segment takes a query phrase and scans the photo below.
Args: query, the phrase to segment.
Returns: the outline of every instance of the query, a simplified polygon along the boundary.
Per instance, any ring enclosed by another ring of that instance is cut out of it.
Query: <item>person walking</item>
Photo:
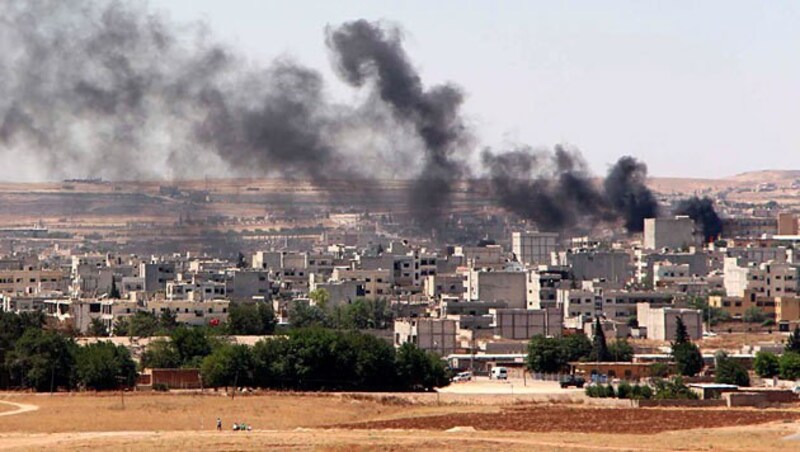
[[[221,431],[222,429],[222,423],[221,418],[218,417],[216,420],[216,425],[217,431]]]

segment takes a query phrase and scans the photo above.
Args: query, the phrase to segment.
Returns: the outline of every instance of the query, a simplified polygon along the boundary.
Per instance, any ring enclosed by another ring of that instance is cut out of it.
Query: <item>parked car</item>
[[[585,379],[582,377],[574,375],[567,375],[560,378],[559,383],[561,388],[566,388],[572,386],[578,388],[582,388],[585,383]]]
[[[506,367],[494,367],[491,371],[491,375],[492,379],[501,380],[507,380],[508,378],[508,371]]]
[[[472,372],[466,371],[464,372],[460,372],[453,377],[452,380],[454,382],[460,382],[471,381],[472,377]]]

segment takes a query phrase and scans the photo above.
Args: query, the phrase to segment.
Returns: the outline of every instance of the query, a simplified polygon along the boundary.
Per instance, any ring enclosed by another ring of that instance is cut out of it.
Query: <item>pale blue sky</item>
[[[793,1],[465,1],[394,1],[150,0],[151,5],[178,22],[204,20],[223,39],[257,61],[267,61],[278,55],[291,55],[299,62],[323,71],[335,96],[347,98],[353,94],[333,76],[324,44],[324,27],[359,18],[388,21],[401,25],[406,34],[406,48],[428,85],[451,80],[468,92],[465,114],[476,130],[482,144],[497,147],[509,142],[543,146],[563,142],[578,146],[594,170],[601,173],[623,153],[645,159],[652,175],[718,177],[756,169],[800,169],[800,3]]]

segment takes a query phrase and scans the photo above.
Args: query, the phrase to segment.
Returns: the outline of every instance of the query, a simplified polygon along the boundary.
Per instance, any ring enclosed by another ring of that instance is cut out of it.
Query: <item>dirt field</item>
[[[794,422],[800,419],[800,412],[769,410],[731,410],[685,409],[681,410],[655,409],[589,408],[562,406],[553,406],[543,409],[539,406],[505,408],[499,413],[463,413],[368,422],[340,425],[341,428],[365,429],[401,429],[446,430],[462,426],[468,426],[480,430],[535,432],[569,432],[635,434],[647,434],[698,428],[712,428],[732,426],[742,426],[772,422]]]
[[[531,396],[522,394],[516,401],[508,396],[488,395],[458,395],[458,401],[437,399],[435,394],[407,395],[401,394],[377,395],[272,394],[236,397],[235,401],[217,394],[126,394],[124,409],[119,394],[40,395],[0,394],[0,401],[38,406],[39,410],[0,418],[0,450],[25,450],[46,448],[73,450],[362,450],[510,450],[798,450],[800,440],[785,439],[800,432],[800,409],[740,410],[710,409],[637,409],[595,408],[573,405],[522,402]],[[231,432],[232,421],[244,421],[253,426],[253,432]],[[214,418],[221,416],[225,427],[221,433],[214,430]]]

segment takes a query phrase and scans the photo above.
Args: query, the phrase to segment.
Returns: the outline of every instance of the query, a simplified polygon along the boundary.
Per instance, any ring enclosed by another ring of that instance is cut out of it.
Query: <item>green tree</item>
[[[780,370],[779,375],[781,379],[790,380],[796,380],[800,379],[800,353],[796,352],[786,352],[779,358],[779,366]]]
[[[326,326],[330,323],[328,316],[324,310],[318,306],[312,306],[305,302],[300,300],[294,300],[289,306],[289,319],[290,323],[293,328],[299,328],[322,327]]]
[[[108,293],[110,299],[120,299],[121,297],[120,291],[119,291],[117,287],[115,278],[114,278],[112,274],[111,288],[110,289],[109,295]]]
[[[700,372],[704,365],[702,355],[698,347],[690,341],[685,325],[679,316],[676,325],[676,338],[672,345],[672,355],[676,365],[677,371],[680,375],[689,376],[693,376]]]
[[[16,381],[20,386],[34,389],[38,391],[54,390],[60,387],[72,388],[74,384],[75,355],[77,346],[73,340],[56,332],[33,328],[28,328],[16,342],[13,351],[6,357],[10,370]]]
[[[716,355],[715,378],[715,383],[730,384],[740,386],[750,386],[750,381],[748,373],[745,367],[740,363],[731,358],[724,352],[720,352]]]
[[[591,353],[592,349],[592,343],[586,335],[582,333],[577,333],[564,336],[559,339],[559,349],[562,360],[566,363],[581,361],[587,359]]]
[[[169,333],[178,327],[177,316],[176,312],[171,310],[167,309],[159,315],[159,329],[163,332]]]
[[[608,352],[610,356],[612,361],[619,362],[629,362],[633,361],[634,351],[633,347],[629,344],[627,340],[623,339],[619,339],[611,343],[608,347]]]
[[[754,306],[747,309],[743,315],[743,321],[747,323],[760,323],[764,322],[767,318],[760,308]]]
[[[212,353],[213,348],[213,344],[205,328],[196,328],[184,326],[174,329],[170,335],[171,343],[180,358],[181,367],[199,367],[203,359]]]
[[[13,313],[7,313],[0,310],[0,388],[8,388],[11,383],[11,376],[9,366],[7,362],[7,357],[13,350],[17,342],[28,329],[41,329],[45,322],[44,315],[42,312],[35,312],[31,313],[25,312],[19,314]]]
[[[176,368],[180,367],[182,363],[180,355],[170,340],[162,339],[156,339],[148,344],[142,355],[140,363],[142,368]]]
[[[605,335],[599,318],[596,318],[594,328],[592,343],[592,350],[588,358],[589,361],[605,362],[611,359],[607,345]]]
[[[315,306],[316,306],[323,310],[327,308],[330,297],[329,292],[325,289],[316,289],[308,293],[309,299],[313,301]]]
[[[795,352],[800,353],[800,325],[797,325],[793,331],[790,335],[785,346],[785,351],[790,352]]]
[[[654,381],[655,391],[654,398],[658,400],[665,400],[676,399],[693,400],[699,397],[685,385],[680,377],[677,377],[671,380],[666,380],[658,379]]]
[[[256,302],[252,303],[230,303],[228,319],[226,325],[226,329],[229,334],[236,335],[265,335],[274,333],[276,321],[272,307],[268,304],[264,302]]]
[[[396,353],[396,360],[397,376],[401,386],[405,389],[414,391],[421,390],[430,390],[437,387],[446,386],[449,382],[446,368],[442,360],[435,354],[426,352],[409,343],[405,343],[399,347]]]
[[[689,308],[701,310],[704,322],[706,322],[713,326],[721,322],[731,321],[731,317],[728,312],[720,308],[710,306],[706,298],[696,297],[690,300],[689,300],[687,304]]]
[[[677,317],[676,326],[676,337],[674,343],[677,344],[681,344],[685,343],[690,342],[690,338],[687,331],[686,327],[681,317]]]
[[[529,340],[527,360],[526,363],[529,370],[533,372],[548,373],[553,373],[560,372],[568,362],[564,358],[562,345],[558,339],[546,337],[542,335],[536,335]]]
[[[755,372],[759,377],[766,378],[771,378],[779,374],[780,370],[779,359],[775,354],[767,352],[760,351],[756,353],[753,367],[754,367]]]
[[[133,337],[150,337],[156,334],[159,329],[159,324],[157,316],[149,312],[141,311],[137,311],[134,315],[130,316],[126,319],[127,327],[126,335]]]
[[[289,388],[293,387],[293,368],[289,362],[292,358],[290,356],[291,351],[290,348],[289,338],[281,336],[275,336],[257,341],[252,350],[254,371],[254,384],[259,387],[270,388]]]
[[[108,390],[123,386],[130,387],[134,385],[136,380],[136,366],[131,357],[128,349],[123,346],[117,346],[110,342],[97,342],[83,347],[79,347],[76,356],[76,370],[78,382],[89,389],[98,390]]]
[[[211,354],[202,359],[201,374],[204,386],[213,387],[234,387],[234,388],[252,385],[253,379],[253,358],[249,347],[245,345],[234,345],[226,344],[216,348]]]
[[[112,333],[114,336],[121,337],[128,336],[130,331],[130,322],[128,317],[118,317],[113,324]]]
[[[94,337],[103,337],[108,336],[108,331],[103,321],[97,318],[93,318],[90,323],[88,330],[88,335]]]

